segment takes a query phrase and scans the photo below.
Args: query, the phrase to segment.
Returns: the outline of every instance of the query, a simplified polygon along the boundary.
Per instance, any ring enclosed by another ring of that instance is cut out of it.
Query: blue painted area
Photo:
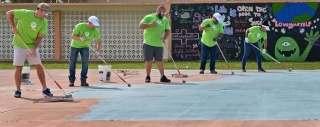
[[[320,89],[319,72],[305,72],[297,71],[293,72],[281,71],[279,72],[257,73],[240,73],[233,75],[229,74],[224,78],[213,81],[199,82],[187,82],[187,84],[170,84],[134,85],[133,83],[131,88],[126,87],[126,85],[98,85],[93,88],[81,89],[73,93],[74,98],[105,98],[98,104],[90,107],[90,112],[73,118],[76,120],[310,120],[320,119]]]
[[[274,15],[279,22],[292,22],[292,19],[303,14],[309,14],[312,18],[315,15],[316,11],[308,6],[308,4],[304,2],[305,3],[285,3],[285,7],[284,5],[283,9],[276,13]]]

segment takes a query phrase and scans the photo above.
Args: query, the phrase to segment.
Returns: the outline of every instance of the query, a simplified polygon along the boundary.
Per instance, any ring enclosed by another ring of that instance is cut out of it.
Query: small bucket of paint
[[[30,84],[31,83],[30,78],[30,67],[23,67],[21,75],[21,83],[24,84]]]
[[[99,65],[98,67],[99,73],[100,81],[105,82],[110,82],[111,72],[111,67],[108,65]]]

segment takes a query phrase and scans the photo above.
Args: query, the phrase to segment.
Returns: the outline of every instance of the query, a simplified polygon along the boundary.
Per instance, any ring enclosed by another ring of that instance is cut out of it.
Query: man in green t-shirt
[[[88,86],[90,85],[86,82],[88,70],[89,52],[89,46],[91,43],[93,39],[95,39],[97,44],[97,49],[94,51],[97,56],[100,56],[101,39],[99,30],[98,30],[97,26],[99,26],[98,18],[95,16],[90,16],[87,23],[81,23],[77,24],[73,30],[72,36],[72,40],[70,45],[69,72],[69,82],[70,82],[69,86],[72,87],[74,86],[74,82],[76,78],[75,76],[76,70],[76,65],[78,54],[80,53],[82,61],[82,66],[80,82],[81,80],[81,86]]]
[[[139,24],[140,29],[144,29],[143,37],[144,39],[143,51],[144,55],[144,61],[146,61],[146,72],[147,76],[146,77],[145,82],[150,82],[151,80],[150,76],[153,59],[154,60],[158,63],[157,64],[161,76],[160,82],[170,82],[171,80],[167,78],[164,74],[163,64],[162,60],[163,56],[163,45],[165,44],[165,40],[166,40],[170,33],[171,28],[167,18],[163,16],[166,14],[166,10],[164,6],[159,6],[156,11],[156,13],[154,13],[147,15],[141,20],[140,25]]]
[[[221,15],[218,13],[214,13],[212,18],[210,19],[205,19],[201,24],[199,28],[199,31],[203,31],[201,41],[202,42],[201,51],[200,71],[199,73],[202,74],[204,74],[204,72],[207,60],[208,54],[210,54],[210,73],[213,74],[217,74],[217,72],[215,70],[216,55],[217,49],[217,44],[223,35],[224,30],[221,21]]]
[[[25,60],[28,60],[29,65],[34,65],[37,71],[39,79],[43,88],[42,93],[48,96],[53,96],[49,88],[47,88],[46,84],[44,71],[41,65],[41,61],[39,53],[38,48],[44,35],[47,31],[48,22],[45,18],[50,12],[50,8],[48,4],[44,3],[40,3],[35,11],[33,10],[19,9],[11,10],[6,13],[8,20],[12,28],[12,31],[14,34],[13,42],[12,43],[14,47],[14,55],[13,64],[15,67],[15,71],[14,75],[16,87],[17,90],[15,92],[14,97],[19,98],[21,97],[21,75]],[[14,18],[19,20],[18,21],[17,27],[14,21]],[[28,50],[30,48],[31,52]],[[21,39],[20,41],[19,36]]]
[[[257,60],[258,66],[258,72],[267,72],[262,68],[261,61],[262,57],[259,49],[256,49],[259,48],[258,41],[260,41],[262,38],[264,41],[264,48],[265,49],[261,50],[262,54],[266,54],[267,42],[267,32],[265,32],[270,30],[269,27],[270,26],[268,21],[266,19],[262,24],[261,26],[253,26],[246,30],[245,35],[244,52],[242,60],[242,71],[245,72],[246,72],[245,65],[246,67],[246,60],[250,53],[251,49],[255,52]],[[255,47],[253,47],[254,44]]]

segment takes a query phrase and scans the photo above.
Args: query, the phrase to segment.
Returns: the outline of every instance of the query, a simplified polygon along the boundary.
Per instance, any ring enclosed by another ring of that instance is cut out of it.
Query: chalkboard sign
[[[175,60],[200,60],[201,56],[201,41],[202,34],[198,29],[203,20],[211,18],[214,13],[220,13],[222,16],[222,23],[224,26],[224,35],[219,45],[227,60],[241,60],[243,53],[243,45],[246,29],[247,29],[253,26],[260,26],[261,22],[265,19],[269,20],[271,30],[267,32],[268,34],[268,46],[267,50],[270,55],[281,61],[291,61],[320,60],[320,46],[319,37],[315,33],[320,31],[320,23],[319,21],[320,15],[318,7],[319,3],[310,3],[302,2],[300,3],[263,3],[259,4],[249,3],[231,3],[225,4],[221,3],[215,4],[172,4],[171,7],[172,45],[172,55]],[[252,52],[249,57],[249,59],[255,60],[255,54]],[[217,59],[223,59],[219,50],[217,53]],[[262,40],[259,44],[259,48],[262,49],[263,45]],[[285,44],[296,44],[296,47],[291,47]],[[263,55],[264,60],[272,60],[268,57]],[[313,33],[312,37],[307,36]]]

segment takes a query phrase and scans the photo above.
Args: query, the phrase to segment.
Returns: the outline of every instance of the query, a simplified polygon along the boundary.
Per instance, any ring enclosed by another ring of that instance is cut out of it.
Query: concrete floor
[[[78,98],[99,98],[104,99],[98,104],[90,107],[90,112],[75,117],[74,120],[316,120],[320,119],[320,80],[319,82],[320,72],[295,71],[291,72],[283,71],[273,71],[265,73],[242,73],[233,75],[225,74],[225,78],[210,81],[200,82],[188,82],[184,84],[163,84],[157,85],[137,84],[130,88],[123,85],[110,85],[106,86],[97,84],[87,89],[80,89],[71,94]]]
[[[140,75],[130,75],[124,76],[120,74],[133,87],[127,87],[115,74],[111,74],[111,83],[103,83],[99,81],[99,75],[97,70],[89,70],[88,79],[90,87],[79,87],[79,80],[75,82],[76,87],[68,87],[68,70],[64,69],[58,70],[48,70],[51,74],[67,93],[71,93],[75,99],[71,102],[45,102],[41,92],[41,86],[37,78],[35,70],[31,70],[30,76],[32,83],[28,85],[22,85],[22,98],[14,98],[13,95],[15,89],[13,75],[14,70],[0,70],[0,121],[1,127],[42,126],[50,127],[61,126],[89,126],[136,127],[238,127],[320,127],[320,103],[319,84],[320,70],[308,71],[301,71],[295,70],[292,72],[276,70],[270,70],[266,73],[259,73],[255,70],[248,70],[245,74],[239,70],[235,70],[232,76],[230,70],[218,70],[218,75],[208,74],[208,71],[203,75],[198,74],[198,70],[182,70],[182,74],[188,74],[187,83],[182,83],[182,78],[172,78],[169,74],[175,74],[176,70],[165,70],[166,75],[172,79],[172,83],[159,83],[160,76],[158,71],[153,70],[151,75],[152,83],[144,83],[145,74],[143,70],[138,70]],[[46,77],[48,86],[55,95],[62,95],[62,91],[51,80],[47,74]],[[77,79],[80,74],[80,70],[77,70]]]

